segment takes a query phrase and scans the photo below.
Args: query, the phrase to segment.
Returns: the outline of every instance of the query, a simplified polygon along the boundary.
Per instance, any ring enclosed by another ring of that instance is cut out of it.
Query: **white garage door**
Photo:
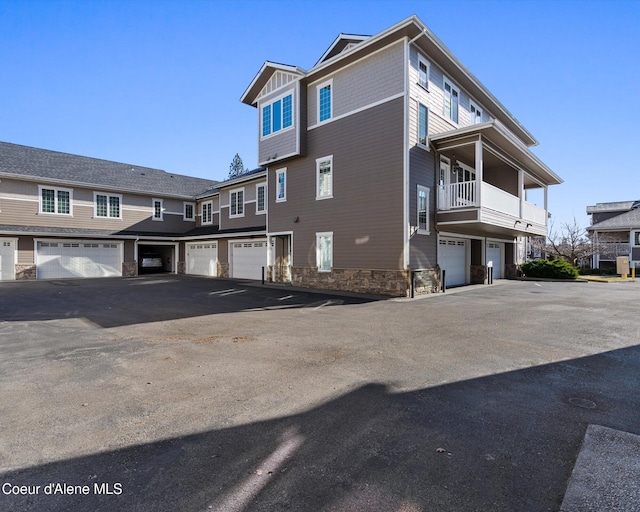
[[[213,277],[217,276],[217,264],[218,260],[217,249],[217,242],[207,242],[209,243],[186,244],[187,266],[187,274],[209,276]]]
[[[486,253],[487,257],[487,267],[493,267],[493,279],[501,279],[501,270],[502,266],[501,259],[501,244],[493,242],[487,242],[487,249]]]
[[[446,271],[445,278],[447,287],[452,286],[466,284],[466,240],[441,238],[439,242],[439,249],[438,260],[440,267]]]
[[[0,238],[0,280],[11,280],[15,279],[15,240],[9,239],[4,239]]]
[[[108,242],[88,240],[74,241],[47,240],[49,241],[37,241],[36,263],[37,279],[98,277],[122,276],[122,242]]]
[[[238,278],[253,279],[258,280],[262,278],[262,268],[267,266],[267,240],[246,240],[242,241],[231,242],[231,277]]]

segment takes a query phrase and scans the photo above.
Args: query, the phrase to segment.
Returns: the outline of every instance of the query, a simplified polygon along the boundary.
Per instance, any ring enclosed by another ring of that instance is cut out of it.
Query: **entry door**
[[[501,279],[501,271],[502,267],[501,254],[501,244],[493,242],[488,242],[487,245],[486,256],[487,254],[487,267],[493,267],[493,279]]]
[[[0,239],[0,280],[15,280],[15,240]]]
[[[466,284],[466,271],[467,267],[466,248],[467,240],[455,239],[441,238],[439,242],[438,261],[440,266],[445,272],[446,287]]]
[[[209,243],[187,244],[186,248],[187,252],[187,274],[208,276],[213,277],[217,276],[217,265],[218,261],[217,246],[217,242],[207,242]]]

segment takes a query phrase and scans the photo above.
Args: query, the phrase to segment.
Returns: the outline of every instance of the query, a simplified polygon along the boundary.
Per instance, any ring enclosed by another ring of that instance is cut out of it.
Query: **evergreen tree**
[[[230,165],[229,174],[229,178],[234,178],[239,176],[243,174],[249,170],[244,167],[243,161],[237,152]]]

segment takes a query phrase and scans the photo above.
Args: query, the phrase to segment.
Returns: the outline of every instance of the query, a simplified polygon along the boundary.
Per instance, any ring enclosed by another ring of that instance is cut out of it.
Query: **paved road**
[[[640,325],[638,321],[639,283],[601,284],[507,282],[416,300],[370,300],[250,286],[241,282],[170,276],[149,276],[144,278],[0,284],[0,510],[280,511],[554,511],[559,509],[588,424],[640,434]]]

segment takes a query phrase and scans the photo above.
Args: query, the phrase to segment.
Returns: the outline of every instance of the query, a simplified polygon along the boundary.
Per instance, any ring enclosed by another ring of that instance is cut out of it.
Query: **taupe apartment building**
[[[156,170],[9,144],[0,144],[0,267],[3,279],[22,279],[133,275],[148,270],[144,263],[162,261],[162,271],[219,277],[234,277],[292,283],[299,286],[401,296],[438,290],[444,269],[447,285],[462,285],[513,276],[522,257],[521,238],[547,233],[547,187],[563,181],[529,150],[538,142],[415,15],[374,36],[340,34],[311,70],[266,61],[240,99],[255,109],[259,167],[245,175],[220,183]],[[539,204],[526,200],[534,194]]]

